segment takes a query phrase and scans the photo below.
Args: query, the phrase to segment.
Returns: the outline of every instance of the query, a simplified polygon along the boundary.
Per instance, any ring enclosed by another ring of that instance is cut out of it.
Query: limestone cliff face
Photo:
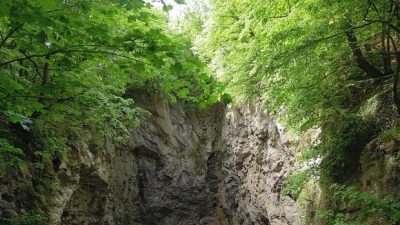
[[[281,127],[270,117],[262,112],[258,106],[249,106],[237,109],[216,105],[204,110],[185,110],[184,104],[169,104],[160,96],[151,99],[140,97],[134,97],[138,105],[146,109],[151,113],[141,125],[132,132],[126,144],[117,148],[105,139],[101,144],[102,148],[94,151],[88,141],[73,149],[67,160],[58,165],[53,165],[54,170],[48,172],[52,178],[52,191],[47,195],[38,194],[38,189],[29,173],[11,174],[2,180],[0,186],[0,211],[3,216],[12,217],[34,208],[49,216],[51,225],[249,225],[253,224],[262,225],[299,224],[299,215],[294,200],[279,195],[282,185],[282,181],[291,171],[290,159],[291,155],[287,139]]]
[[[238,109],[230,108],[227,112],[223,130],[223,134],[226,144],[226,154],[224,160],[222,169],[223,175],[223,187],[225,194],[225,207],[231,220],[231,224],[258,224],[262,225],[275,224],[300,224],[298,210],[296,204],[291,198],[279,195],[283,186],[282,181],[289,175],[292,169],[290,162],[292,158],[288,140],[282,127],[272,118],[264,113],[259,105],[249,105]]]
[[[388,140],[379,137],[373,139],[366,144],[360,154],[359,177],[358,175],[357,184],[363,192],[380,196],[391,196],[396,199],[400,199],[400,160],[399,147],[400,141],[398,134]],[[378,94],[367,100],[365,104],[360,110],[365,119],[369,118],[372,124],[371,126],[379,129],[385,132],[396,126],[396,122],[398,119],[398,114],[395,107],[392,104],[391,93],[386,93]]]
[[[114,212],[119,217],[116,224],[133,224],[129,222],[135,221],[140,224],[147,225],[188,225],[202,224],[206,217],[213,213],[213,206],[216,200],[210,190],[208,173],[207,160],[220,146],[221,126],[224,110],[222,105],[216,105],[204,110],[185,112],[183,106],[178,104],[168,104],[161,98],[157,98],[150,101],[143,99],[137,99],[138,104],[153,114],[139,128],[133,131],[126,146],[126,151],[134,155],[136,170],[131,172],[132,180],[126,180],[120,185],[115,185],[115,189],[120,189],[117,203],[124,200],[122,189],[132,188],[136,190],[134,194],[133,207],[120,207]],[[132,215],[132,208],[135,208],[136,215]],[[130,221],[125,220],[132,217]]]

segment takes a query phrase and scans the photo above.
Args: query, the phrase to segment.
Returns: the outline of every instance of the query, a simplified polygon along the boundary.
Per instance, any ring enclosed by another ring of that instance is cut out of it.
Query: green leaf
[[[177,96],[180,98],[186,98],[190,92],[188,89],[182,89],[178,91]]]

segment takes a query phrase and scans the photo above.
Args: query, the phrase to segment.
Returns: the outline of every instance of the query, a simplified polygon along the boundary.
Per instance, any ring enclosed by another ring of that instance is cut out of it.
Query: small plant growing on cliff
[[[7,219],[9,218],[4,218],[0,217],[0,220],[1,224],[8,225],[43,225],[47,224],[48,220],[48,217],[45,216],[40,214],[33,214],[25,213],[15,218]]]
[[[348,219],[346,219],[346,215],[342,213],[335,213],[334,211],[330,210],[328,211],[318,211],[317,214],[317,218],[319,219],[331,221],[329,224],[330,225],[364,225],[360,223],[352,221],[348,221]]]
[[[195,165],[194,172],[199,175],[203,173],[204,169],[206,166],[207,162],[204,155],[202,151],[204,146],[206,143],[206,139],[205,137],[201,137],[197,146],[197,147],[190,152],[189,155],[190,158],[193,159]]]
[[[365,193],[359,191],[354,187],[348,187],[343,185],[333,184],[331,187],[331,191],[333,192],[335,197],[342,202],[345,203],[347,208],[351,208],[355,209],[355,219],[350,219],[345,216],[344,212],[335,212],[329,216],[338,223],[332,223],[334,224],[343,224],[351,222],[357,222],[360,224],[371,224],[394,225],[400,223],[400,203],[391,197],[387,196],[383,198],[379,198],[373,195]],[[344,223],[339,223],[341,221]]]
[[[304,169],[296,172],[287,177],[283,183],[287,186],[281,190],[281,194],[290,196],[297,199],[307,183],[312,178],[317,176],[318,172],[318,166],[320,159],[321,154],[321,150],[316,145],[312,145],[306,150],[302,154],[297,160],[302,165]]]
[[[384,142],[389,142],[397,138],[399,138],[400,132],[400,127],[395,127],[387,131],[382,133],[380,136],[381,140]]]
[[[11,145],[4,139],[0,138],[0,175],[9,167],[23,167],[27,164],[24,158],[24,153],[22,149],[15,147]]]
[[[308,181],[311,179],[314,174],[314,171],[310,168],[309,168],[302,171],[295,173],[286,178],[283,183],[287,186],[285,188],[281,190],[281,194],[289,196],[295,199],[297,199]]]

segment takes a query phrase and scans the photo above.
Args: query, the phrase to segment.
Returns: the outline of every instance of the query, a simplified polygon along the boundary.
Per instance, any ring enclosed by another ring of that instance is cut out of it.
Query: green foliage
[[[18,164],[17,159],[23,155],[23,149],[33,161],[33,167],[38,170],[43,170],[47,162],[57,157],[63,158],[82,141],[87,133],[98,140],[108,139],[118,144],[124,141],[131,128],[135,127],[147,112],[135,106],[134,102],[124,96],[126,87],[146,90],[149,95],[161,92],[171,101],[179,100],[186,103],[189,107],[205,107],[218,101],[225,87],[213,79],[207,70],[206,65],[193,55],[190,49],[190,41],[169,29],[165,15],[139,0],[88,1],[73,0],[69,1],[7,0],[0,2],[0,37],[0,104],[1,122],[7,125],[4,132],[0,133],[3,158],[14,159],[0,165]],[[20,149],[11,146],[20,142]],[[221,100],[226,101],[228,95],[223,95]]]
[[[322,158],[321,164],[316,168],[311,168],[290,176],[285,182],[287,186],[282,192],[296,197],[304,186],[308,177],[313,176],[311,171],[316,170],[325,187],[333,183],[348,183],[357,177],[360,167],[360,154],[368,142],[377,137],[383,126],[377,126],[381,121],[386,120],[385,115],[374,111],[381,104],[369,105],[366,100],[378,90],[387,89],[387,83],[391,81],[394,94],[398,84],[391,78],[399,75],[395,69],[400,63],[392,54],[398,54],[399,41],[392,38],[398,35],[398,25],[400,21],[398,2],[391,0],[366,1],[362,0],[349,1],[331,0],[327,1],[271,0],[211,0],[210,14],[196,13],[192,11],[184,18],[188,21],[184,29],[192,30],[188,36],[195,41],[196,53],[209,63],[210,67],[227,86],[228,93],[235,97],[236,102],[258,99],[262,100],[269,112],[278,117],[289,127],[301,133],[311,128],[322,128],[320,143],[305,154],[299,161],[305,163],[313,159]],[[363,103],[374,113],[367,116],[358,113]],[[381,137],[391,140],[397,136],[398,131],[391,131]],[[345,224],[343,217],[339,214],[334,214],[338,216],[335,224]],[[393,101],[385,107],[392,107]]]
[[[24,214],[18,216],[18,217],[10,219],[0,217],[0,222],[4,223],[6,225],[43,225],[47,224],[48,220],[49,219],[45,216],[38,214],[30,214],[26,213]]]
[[[373,195],[367,194],[359,191],[354,187],[348,187],[341,185],[333,184],[331,188],[336,197],[337,197],[349,208],[356,208],[356,219],[350,219],[346,217],[344,212],[331,212],[328,216],[332,218],[333,216],[335,222],[331,224],[398,224],[400,221],[400,203],[394,199],[388,196],[383,198],[379,198]],[[356,223],[350,223],[350,221],[354,221]]]
[[[210,5],[209,5],[207,0],[188,0],[185,7],[183,18],[179,22],[179,27],[182,34],[186,36],[195,44],[197,39],[201,33],[205,26],[205,24],[209,18]],[[196,44],[194,47],[197,48]]]
[[[231,95],[227,94],[224,94],[220,96],[220,101],[225,104],[229,104],[232,103],[233,99]]]
[[[346,118],[327,125],[324,132],[322,133],[321,140],[322,144],[319,146],[320,150],[324,156],[320,166],[321,174],[321,178],[323,182],[337,182],[341,183],[357,175],[359,167],[359,160],[361,152],[366,144],[375,137],[376,133],[372,123],[362,119],[358,114],[349,114]],[[353,171],[350,174],[349,171]]]
[[[382,133],[381,135],[380,133],[380,138],[381,138],[383,142],[389,142],[398,138],[400,134],[400,127],[395,127],[391,129]]]
[[[345,214],[341,213],[336,213],[332,211],[318,211],[317,215],[319,219],[322,219],[330,221],[329,225],[362,225],[362,223],[357,222],[346,219],[346,218]]]
[[[307,182],[314,176],[315,176],[315,172],[312,168],[308,168],[299,172],[297,172],[291,175],[282,182],[287,186],[285,188],[281,190],[281,194],[290,196],[296,199],[298,198],[300,194],[303,190]]]
[[[203,151],[206,143],[206,141],[205,137],[201,137],[198,144],[196,148],[190,151],[188,156],[193,160],[195,166],[194,170],[195,174],[199,175],[203,174],[207,165],[206,157]]]
[[[301,131],[320,125],[333,117],[345,115],[348,109],[357,105],[366,92],[373,90],[369,72],[356,59],[361,58],[377,70],[380,77],[385,74],[378,72],[384,70],[382,55],[382,46],[379,35],[394,35],[394,28],[389,28],[387,24],[395,24],[394,18],[399,13],[388,9],[397,4],[390,0],[368,1],[361,0],[351,1],[332,0],[328,1],[268,0],[252,0],[248,1],[232,0],[210,1],[212,6],[209,21],[200,23],[205,26],[196,38],[197,53],[210,62],[210,66],[227,85],[229,93],[236,97],[246,100],[255,96],[263,99],[269,111],[280,117],[290,126]],[[353,31],[358,47],[352,48],[347,35]],[[355,50],[361,48],[363,56],[357,57]],[[194,27],[192,33],[199,33]],[[193,17],[192,21],[196,21],[197,17]]]
[[[286,178],[283,182],[285,184],[285,188],[281,190],[281,194],[290,196],[295,199],[298,199],[300,195],[304,190],[305,187],[310,180],[314,180],[319,177],[320,169],[319,164],[322,154],[320,146],[315,144],[313,144],[303,151],[301,155],[297,157],[296,161],[302,169],[293,173]]]
[[[5,169],[9,167],[21,167],[26,166],[26,161],[24,155],[25,157],[23,150],[19,148],[17,148],[9,144],[7,140],[0,138],[0,174],[4,173]]]
[[[304,163],[309,162],[311,160],[315,160],[322,156],[321,147],[320,149],[319,145],[312,145],[304,151],[299,158],[298,161]]]
[[[185,4],[185,0],[176,0],[174,1],[178,4]]]

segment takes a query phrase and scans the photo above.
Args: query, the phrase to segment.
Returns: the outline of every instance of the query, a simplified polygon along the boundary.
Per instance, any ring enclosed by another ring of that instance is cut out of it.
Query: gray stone
[[[9,176],[0,181],[0,193],[12,193],[0,201],[0,206],[16,206],[8,214],[13,215],[22,209],[30,210],[37,209],[49,216],[51,225],[225,225],[262,225],[299,224],[299,215],[295,202],[290,198],[280,196],[282,181],[291,170],[290,163],[290,150],[285,144],[286,138],[276,122],[266,114],[262,113],[260,106],[246,106],[240,109],[228,108],[218,104],[203,110],[187,110],[182,103],[168,104],[161,95],[151,98],[144,96],[134,96],[135,103],[152,113],[138,128],[132,131],[128,141],[122,147],[116,147],[107,139],[101,140],[99,149],[95,154],[90,151],[90,132],[81,135],[83,140],[76,149],[70,151],[68,158],[61,163],[56,171],[48,171],[53,175],[55,192],[44,196],[34,195],[35,189],[31,176]]]
[[[2,210],[2,217],[7,218],[14,218],[18,216],[18,214],[15,210],[11,209],[4,209],[6,210]]]
[[[224,160],[224,179],[223,190],[225,198],[220,200],[225,201],[224,207],[230,219],[231,225],[269,224],[274,225],[293,225],[300,224],[300,217],[296,202],[288,197],[284,197],[280,195],[283,180],[293,169],[290,164],[290,155],[291,150],[284,144],[287,138],[278,129],[279,124],[267,114],[263,113],[260,104],[251,104],[237,109],[232,107],[227,110],[226,115],[226,119],[223,129],[223,137],[226,143],[226,156]],[[247,136],[247,129],[253,131]],[[237,145],[234,143],[240,143],[243,145]]]

